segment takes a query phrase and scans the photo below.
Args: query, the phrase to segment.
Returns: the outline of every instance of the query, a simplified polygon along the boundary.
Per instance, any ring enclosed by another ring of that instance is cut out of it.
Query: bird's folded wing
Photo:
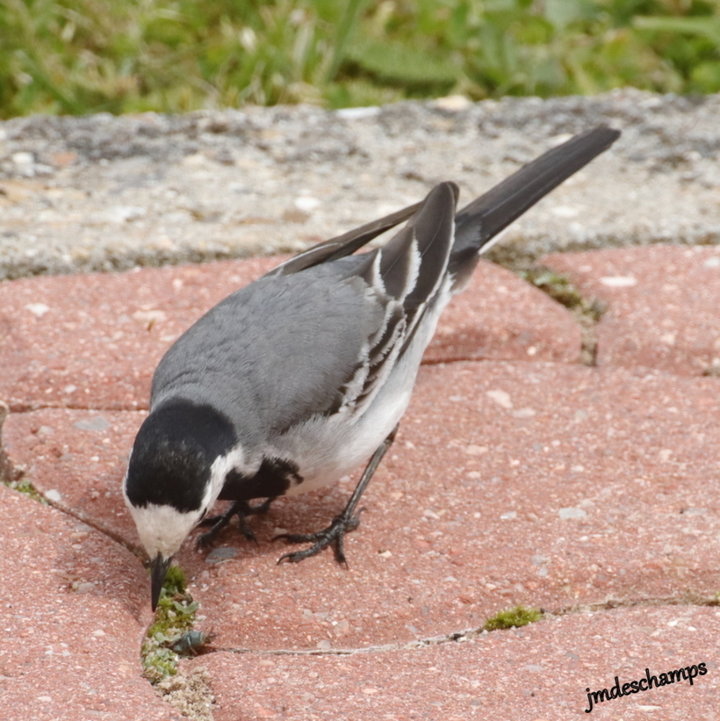
[[[350,255],[383,233],[409,218],[423,204],[419,202],[335,237],[315,245],[272,269],[267,275],[277,275],[294,273],[316,265]]]
[[[370,400],[385,381],[413,336],[424,315],[440,292],[445,278],[453,241],[454,220],[458,189],[452,182],[438,184],[419,205],[418,211],[412,216],[407,225],[382,247],[364,256],[368,260],[359,274],[365,281],[372,296],[384,306],[384,320],[364,345],[360,362],[346,383],[336,411],[344,407],[356,407]]]

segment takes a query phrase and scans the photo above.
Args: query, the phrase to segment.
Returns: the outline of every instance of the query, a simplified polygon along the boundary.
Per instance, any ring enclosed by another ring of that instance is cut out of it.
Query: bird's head
[[[135,439],[123,485],[124,497],[136,526],[140,540],[151,562],[151,605],[155,611],[166,574],[172,559],[192,530],[214,504],[222,488],[227,469],[224,461],[235,440],[231,424],[224,416],[208,406],[194,404],[187,401],[175,401],[161,405],[150,413],[141,426]]]

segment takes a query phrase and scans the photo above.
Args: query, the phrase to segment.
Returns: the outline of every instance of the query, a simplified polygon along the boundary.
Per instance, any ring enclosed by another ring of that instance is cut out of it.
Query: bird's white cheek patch
[[[165,558],[169,558],[177,552],[185,539],[200,519],[201,511],[181,512],[171,506],[150,504],[141,508],[129,507],[135,522],[140,540],[150,558],[154,558],[158,552]]]

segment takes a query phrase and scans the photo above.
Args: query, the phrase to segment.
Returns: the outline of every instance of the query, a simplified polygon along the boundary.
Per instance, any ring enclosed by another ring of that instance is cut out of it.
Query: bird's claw
[[[267,513],[273,498],[269,498],[261,504],[252,507],[247,501],[237,501],[232,504],[229,509],[222,514],[203,519],[200,524],[204,526],[210,525],[211,529],[197,537],[196,548],[200,549],[209,547],[234,516],[238,517],[239,530],[248,541],[258,542],[255,535],[247,521],[249,516]]]
[[[360,509],[357,515],[347,516],[343,514],[336,516],[328,527],[318,532],[304,534],[282,533],[273,537],[273,541],[281,539],[288,543],[312,543],[308,548],[301,550],[284,554],[278,559],[277,563],[297,563],[317,554],[326,548],[332,546],[335,559],[338,564],[348,567],[347,561],[344,552],[344,536],[357,528],[360,522],[359,513],[365,509]]]

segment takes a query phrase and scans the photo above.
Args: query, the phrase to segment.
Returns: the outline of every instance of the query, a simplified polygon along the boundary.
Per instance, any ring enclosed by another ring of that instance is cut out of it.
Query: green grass
[[[506,95],[554,95],[599,92],[626,84],[661,92],[704,93],[720,90],[720,0],[382,0],[211,0],[4,0],[0,5],[0,118],[39,112],[73,114],[106,111],[117,113],[151,110],[173,112],[202,108],[308,102],[335,108],[457,93],[476,99]]]

